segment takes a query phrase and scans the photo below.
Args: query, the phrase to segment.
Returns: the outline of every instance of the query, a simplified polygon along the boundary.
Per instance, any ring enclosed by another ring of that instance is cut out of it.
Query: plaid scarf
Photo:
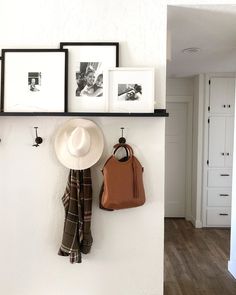
[[[85,170],[70,170],[66,189],[64,194],[62,200],[65,210],[65,217],[63,237],[61,246],[59,250],[58,255],[65,256],[70,256],[70,263],[81,263],[81,253],[86,254],[90,252],[91,246],[93,241],[90,228],[91,224],[92,202],[92,192],[91,173],[89,168]]]

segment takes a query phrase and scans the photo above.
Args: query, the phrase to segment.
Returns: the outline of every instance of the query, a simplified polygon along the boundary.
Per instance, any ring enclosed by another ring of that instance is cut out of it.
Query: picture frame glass
[[[66,93],[65,89],[66,85],[66,51],[57,50],[53,51],[36,50],[32,51],[25,51],[18,50],[14,51],[6,51],[4,55],[4,68],[2,80],[2,105],[5,112],[65,112]]]
[[[107,73],[107,78],[109,86],[108,95],[110,99],[109,108],[110,112],[140,113],[154,113],[154,68],[115,68],[113,69],[109,69]]]
[[[108,103],[107,90],[108,86],[106,81],[104,81],[104,72],[110,67],[114,67],[118,66],[118,43],[104,44],[87,44],[79,43],[71,45],[62,42],[61,48],[68,49],[69,53],[68,82],[68,112],[104,112],[108,111]]]

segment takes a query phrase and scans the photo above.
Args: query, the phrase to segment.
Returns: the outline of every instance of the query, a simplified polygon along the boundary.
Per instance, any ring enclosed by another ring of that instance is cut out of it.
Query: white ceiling
[[[168,6],[168,29],[171,33],[171,61],[167,61],[167,77],[189,77],[200,73],[215,72],[236,72],[236,5],[196,5],[192,6]],[[198,54],[183,54],[182,49],[191,47],[198,47],[202,49]]]

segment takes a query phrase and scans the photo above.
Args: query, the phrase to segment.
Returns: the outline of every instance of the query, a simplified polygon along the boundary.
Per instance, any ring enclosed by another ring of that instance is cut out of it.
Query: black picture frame
[[[119,42],[60,42],[60,49],[64,49],[65,46],[114,46],[116,49],[116,61],[115,66],[118,67],[119,67]]]
[[[2,49],[1,85],[1,111],[4,112],[28,113],[67,112],[67,92],[68,62],[68,49]],[[41,89],[39,84],[42,80],[43,81]]]
[[[1,56],[0,57],[0,80],[1,82],[2,70],[2,60],[3,60]],[[2,111],[1,103],[2,99],[1,97],[2,97],[1,93],[2,83],[0,83],[0,111],[1,113]]]
[[[68,49],[68,95],[67,106],[68,112],[107,112],[109,108],[109,103],[107,93],[108,85],[103,82],[106,69],[120,66],[119,65],[119,42],[60,42],[60,49]],[[87,77],[85,77],[89,70],[93,71],[93,82],[90,83],[91,87],[88,87],[86,83],[88,83]],[[92,89],[96,89],[99,81],[99,86],[100,92]],[[97,80],[100,78],[100,81]]]

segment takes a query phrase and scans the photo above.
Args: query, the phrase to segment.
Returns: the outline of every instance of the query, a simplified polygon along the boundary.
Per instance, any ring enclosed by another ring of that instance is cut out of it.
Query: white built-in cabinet
[[[235,98],[234,100],[235,86],[235,78],[215,77],[210,78],[209,97],[210,114],[229,114],[233,115],[234,113],[234,104]]]
[[[235,77],[213,77],[208,78],[206,81],[206,109],[207,117],[206,124],[206,144],[205,154],[206,163],[204,163],[205,170],[204,175],[203,214],[203,227],[229,227],[231,219],[231,198],[232,176],[233,146],[234,122],[235,83]]]
[[[234,120],[233,116],[228,117],[224,116],[212,116],[208,119],[209,131],[209,150],[208,155],[209,167],[232,167],[233,145],[233,136]]]

